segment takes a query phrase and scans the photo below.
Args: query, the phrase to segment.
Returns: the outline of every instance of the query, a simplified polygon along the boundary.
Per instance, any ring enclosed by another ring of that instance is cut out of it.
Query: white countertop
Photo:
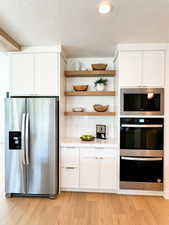
[[[117,143],[113,139],[109,138],[105,140],[101,139],[99,139],[95,138],[94,141],[83,141],[79,138],[64,138],[61,142],[61,147],[83,147],[81,146],[86,147],[117,147]]]

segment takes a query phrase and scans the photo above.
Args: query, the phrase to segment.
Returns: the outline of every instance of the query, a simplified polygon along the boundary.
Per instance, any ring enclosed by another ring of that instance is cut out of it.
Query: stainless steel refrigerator
[[[28,196],[37,195],[41,196],[41,195],[53,198],[57,195],[59,182],[58,175],[59,165],[58,167],[59,157],[59,104],[58,97],[52,97],[14,96],[5,99],[5,117],[6,115],[5,124],[5,188],[6,196],[10,197],[14,195]]]

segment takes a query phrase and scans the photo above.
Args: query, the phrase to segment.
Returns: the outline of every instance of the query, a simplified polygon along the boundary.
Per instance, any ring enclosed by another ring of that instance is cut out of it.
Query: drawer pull
[[[74,149],[78,147],[76,147],[65,147],[62,149]]]
[[[72,170],[77,168],[75,167],[64,167],[67,169],[72,169]]]

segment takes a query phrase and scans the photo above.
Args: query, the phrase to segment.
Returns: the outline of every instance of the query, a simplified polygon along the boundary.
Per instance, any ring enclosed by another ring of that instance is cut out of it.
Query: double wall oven
[[[140,97],[136,96],[137,101],[133,102],[134,96],[130,100],[129,96],[122,102],[121,109],[129,109],[128,113],[133,112],[132,109],[137,110],[136,117],[121,117],[120,122],[120,189],[155,190],[159,191],[163,189],[163,150],[164,142],[163,138],[164,130],[164,119],[162,118],[150,117],[152,118],[146,118],[142,116],[142,112],[149,112],[149,116],[152,109],[153,110],[151,115],[155,115],[154,112],[156,112],[159,116],[159,112],[163,112],[163,90],[158,89],[156,92],[159,92],[159,97],[155,96],[155,92],[151,92],[151,96],[154,94],[153,98],[159,98],[151,102],[151,104],[147,103],[147,99],[145,98],[150,98],[147,92],[147,97]],[[140,109],[140,117],[137,115]],[[142,95],[143,91],[141,89],[140,94]],[[133,115],[132,113],[127,115]]]

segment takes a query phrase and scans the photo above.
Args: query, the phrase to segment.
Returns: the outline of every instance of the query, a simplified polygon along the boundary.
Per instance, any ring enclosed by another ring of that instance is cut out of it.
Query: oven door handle
[[[164,125],[158,124],[150,124],[152,125],[146,124],[139,125],[135,124],[122,124],[121,127],[126,127],[126,128],[130,127],[135,128],[162,128],[163,126]]]
[[[164,159],[162,157],[156,158],[146,158],[132,157],[121,157],[122,160],[126,160],[135,161],[161,161]]]

